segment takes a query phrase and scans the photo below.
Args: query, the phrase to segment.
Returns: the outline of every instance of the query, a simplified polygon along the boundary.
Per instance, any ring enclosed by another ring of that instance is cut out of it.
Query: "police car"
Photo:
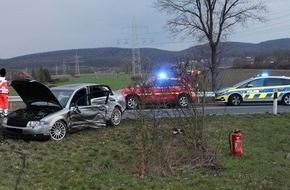
[[[248,79],[237,84],[231,87],[225,88],[216,92],[215,93],[215,98],[216,102],[223,102],[228,105],[237,106],[244,102],[266,102],[273,101],[275,95],[279,103],[286,105],[290,105],[290,77],[280,76],[269,76],[266,74],[262,74],[252,78]]]

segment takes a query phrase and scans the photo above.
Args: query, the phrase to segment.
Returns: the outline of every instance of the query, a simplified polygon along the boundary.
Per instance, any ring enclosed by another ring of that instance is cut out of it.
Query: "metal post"
[[[276,91],[274,92],[273,101],[273,114],[276,115],[277,114],[277,110],[278,98],[278,92]]]

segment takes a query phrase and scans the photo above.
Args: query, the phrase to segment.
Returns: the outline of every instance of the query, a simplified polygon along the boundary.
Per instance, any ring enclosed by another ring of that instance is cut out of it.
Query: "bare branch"
[[[200,41],[205,40],[208,42],[211,49],[211,59],[210,61],[212,74],[216,75],[217,73],[218,60],[217,56],[219,56],[217,48],[221,40],[226,38],[234,28],[237,25],[246,26],[249,21],[253,20],[261,22],[265,20],[262,14],[267,13],[267,7],[262,3],[257,3],[257,1],[247,0],[157,0],[154,4],[159,11],[167,13],[169,17],[167,25],[171,32],[191,36]],[[215,83],[213,80],[213,90],[215,87]],[[214,80],[216,76],[211,76]]]

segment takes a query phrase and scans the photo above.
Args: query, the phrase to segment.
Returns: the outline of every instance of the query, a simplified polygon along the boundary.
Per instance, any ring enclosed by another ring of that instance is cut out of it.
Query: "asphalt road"
[[[261,104],[246,104],[238,106],[226,106],[223,104],[216,104],[208,106],[203,107],[198,107],[195,109],[147,109],[135,111],[133,110],[126,110],[126,111],[123,116],[123,119],[133,119],[138,117],[142,114],[145,114],[146,116],[154,118],[159,117],[170,117],[185,116],[192,115],[196,110],[196,113],[200,114],[204,113],[206,115],[218,115],[233,114],[237,115],[242,114],[273,113],[274,115],[274,108],[273,103],[269,103],[265,104],[259,103]],[[276,113],[290,112],[290,106],[278,105],[277,107],[277,111]]]

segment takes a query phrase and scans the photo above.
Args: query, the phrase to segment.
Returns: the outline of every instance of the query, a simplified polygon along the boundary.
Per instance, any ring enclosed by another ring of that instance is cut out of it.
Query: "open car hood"
[[[47,86],[41,83],[34,80],[13,80],[11,83],[11,85],[22,99],[26,105],[29,105],[33,103],[34,102],[39,102],[39,101],[52,103],[60,106],[61,107],[62,107],[60,103],[51,91]]]

